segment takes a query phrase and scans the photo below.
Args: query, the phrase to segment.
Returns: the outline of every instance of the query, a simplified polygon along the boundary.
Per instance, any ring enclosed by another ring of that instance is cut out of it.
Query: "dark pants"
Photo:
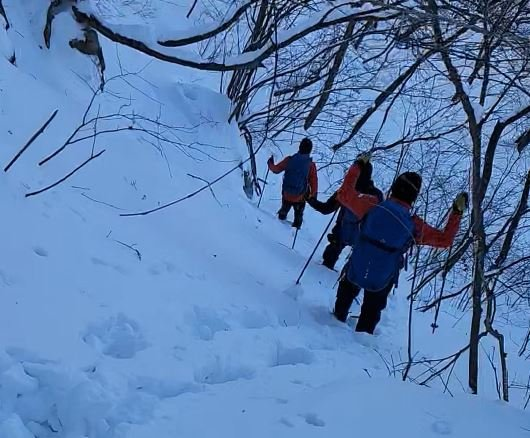
[[[388,297],[394,284],[390,283],[385,289],[376,292],[365,290],[360,316],[357,323],[356,332],[364,332],[373,334],[376,327],[381,318],[381,313],[386,307]],[[344,276],[339,283],[334,311],[335,317],[340,321],[345,322],[347,318],[349,310],[354,300],[359,294],[361,290],[358,286],[352,283]]]
[[[303,220],[303,214],[305,207],[305,202],[297,202],[295,203],[282,199],[282,205],[278,213],[278,218],[281,220],[285,220],[292,207],[294,211],[294,220],[292,226],[296,228],[300,228],[302,224]]]
[[[329,243],[325,249],[323,253],[323,265],[330,269],[334,269],[335,265],[338,260],[341,253],[345,246],[341,241],[340,236],[340,227],[338,221],[337,222],[329,235],[328,233],[328,239]]]

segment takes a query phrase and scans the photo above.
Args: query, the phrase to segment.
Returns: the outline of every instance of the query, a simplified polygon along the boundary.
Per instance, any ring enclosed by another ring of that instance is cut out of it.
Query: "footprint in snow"
[[[304,418],[307,424],[317,427],[324,427],[326,424],[323,420],[318,417],[317,414],[313,413],[308,413],[304,415],[299,415]]]
[[[47,257],[48,255],[48,251],[41,247],[34,247],[33,250],[35,254],[41,257]]]
[[[170,274],[175,272],[176,270],[176,266],[168,262],[163,262],[151,266],[148,270],[149,273],[154,276],[162,275],[162,274],[166,273]]]
[[[122,274],[127,274],[128,272],[126,269],[118,265],[112,264],[96,257],[91,257],[91,261],[94,265],[99,266],[109,267]]]
[[[182,87],[183,95],[188,99],[192,101],[196,101],[198,98],[198,93],[196,88],[192,86],[187,85],[187,86],[182,85]]]
[[[129,318],[123,314],[119,314],[116,316],[108,319],[100,323],[94,324],[88,327],[83,336],[83,340],[88,344],[99,350],[105,355],[119,359],[129,359],[134,357],[138,352],[147,348],[149,344],[145,340],[137,322]]]
[[[240,312],[237,319],[243,328],[248,329],[261,329],[273,326],[272,319],[268,313],[266,312],[250,309],[247,308]]]
[[[194,314],[190,319],[192,325],[195,329],[196,334],[201,340],[208,341],[212,340],[217,332],[227,331],[232,330],[230,326],[219,313],[211,309],[195,306],[194,310]]]
[[[280,344],[277,347],[276,355],[272,359],[272,367],[281,366],[297,365],[302,364],[309,365],[314,362],[314,355],[312,351],[300,347],[290,348],[285,347]]]
[[[433,422],[431,426],[431,430],[435,433],[441,435],[448,435],[452,434],[452,429],[451,424],[447,422],[442,420],[438,420],[438,421]]]
[[[304,295],[304,291],[301,285],[294,285],[284,290],[285,294],[291,298],[296,301]]]
[[[131,381],[131,385],[135,390],[144,392],[146,393],[162,399],[178,397],[183,394],[200,392],[201,388],[197,383],[191,382],[168,381],[151,377],[138,377]]]
[[[292,428],[294,427],[293,423],[289,421],[289,420],[284,417],[282,417],[279,421],[279,422],[287,427]]]
[[[0,269],[0,279],[2,283],[6,286],[11,286],[13,283],[13,281],[10,276]]]
[[[226,383],[242,379],[249,380],[255,376],[255,369],[241,364],[235,364],[225,361],[221,361],[221,357],[216,357],[215,361],[195,371],[195,382],[212,385]]]

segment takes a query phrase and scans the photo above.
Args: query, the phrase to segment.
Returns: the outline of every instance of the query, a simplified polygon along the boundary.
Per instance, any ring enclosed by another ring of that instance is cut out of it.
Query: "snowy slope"
[[[395,436],[425,437],[442,435],[527,436],[530,425],[527,415],[514,407],[461,394],[450,395],[400,382],[388,375],[385,360],[403,351],[406,339],[405,288],[394,296],[376,337],[357,336],[349,327],[336,323],[329,315],[336,275],[313,262],[299,287],[292,286],[328,219],[309,213],[294,250],[290,249],[294,231],[275,219],[280,180],[271,178],[260,210],[243,195],[240,169],[209,190],[159,213],[123,218],[122,214],[152,208],[204,186],[191,174],[210,181],[238,163],[246,151],[235,126],[226,124],[229,103],[213,90],[214,78],[154,62],[126,50],[105,45],[110,76],[141,70],[141,74],[113,79],[90,113],[110,114],[126,102],[138,114],[161,119],[178,138],[179,145],[154,147],[141,132],[120,132],[77,143],[44,166],[36,164],[62,144],[81,119],[92,94],[87,85],[98,85],[97,70],[89,60],[67,48],[67,40],[78,32],[67,13],[56,17],[57,32],[50,51],[39,49],[43,10],[38,1],[4,3],[17,32],[8,32],[17,53],[18,68],[0,59],[0,163],[6,163],[56,108],[59,116],[8,173],[0,174],[3,233],[0,264],[0,438],[97,438],[198,437],[326,436],[350,433],[378,437]],[[54,182],[89,157],[92,148],[107,151],[58,188],[27,199],[25,194]]]

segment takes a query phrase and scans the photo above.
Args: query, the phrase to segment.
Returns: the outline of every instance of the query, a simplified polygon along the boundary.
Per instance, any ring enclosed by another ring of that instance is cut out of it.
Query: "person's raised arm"
[[[431,246],[437,248],[448,248],[453,244],[455,237],[458,231],[462,215],[467,207],[468,197],[467,193],[460,193],[455,200],[447,222],[443,229],[438,229],[428,224],[416,215],[413,219],[415,224],[415,240],[417,244]]]
[[[274,158],[271,156],[267,162],[267,163],[269,170],[276,174],[278,174],[284,171],[285,171],[286,168],[290,157],[285,157],[282,161],[277,164],[274,163]]]
[[[376,196],[361,193],[356,190],[357,181],[361,172],[361,166],[368,162],[371,157],[367,154],[361,154],[356,161],[350,168],[347,173],[341,186],[338,191],[338,199],[340,203],[351,211],[360,219],[374,206],[380,202]]]

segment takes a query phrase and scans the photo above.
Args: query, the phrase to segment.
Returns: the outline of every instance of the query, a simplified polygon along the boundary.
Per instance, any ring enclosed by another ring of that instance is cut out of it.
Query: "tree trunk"
[[[485,246],[485,241],[484,230],[482,222],[482,211],[474,216],[480,216],[480,224],[477,225],[477,231],[474,237],[474,266],[472,296],[472,318],[470,336],[469,369],[469,386],[473,394],[478,394],[478,382],[480,329],[482,312],[482,297],[484,268]]]

